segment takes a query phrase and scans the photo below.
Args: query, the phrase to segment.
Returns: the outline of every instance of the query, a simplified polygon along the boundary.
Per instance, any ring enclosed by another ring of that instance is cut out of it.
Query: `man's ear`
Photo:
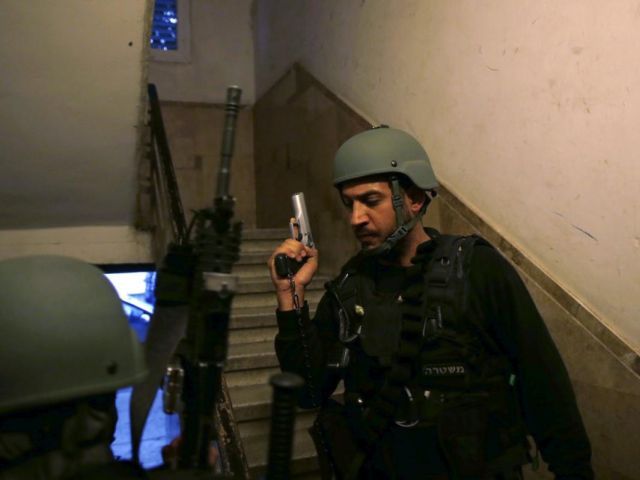
[[[425,191],[414,185],[412,185],[405,191],[409,201],[409,208],[413,214],[417,214],[427,200],[427,196]]]

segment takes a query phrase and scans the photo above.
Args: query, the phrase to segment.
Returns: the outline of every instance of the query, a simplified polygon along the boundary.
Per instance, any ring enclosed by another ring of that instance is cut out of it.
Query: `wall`
[[[0,164],[0,257],[43,252],[77,255],[95,262],[107,262],[116,258],[124,262],[147,261],[148,237],[133,230],[136,200],[136,176],[138,156],[138,130],[143,118],[144,57],[149,2],[122,0],[71,0],[63,2],[6,0],[0,10],[0,132]],[[79,240],[85,241],[80,254],[78,247]]]
[[[640,42],[640,7],[636,1],[622,0],[611,3],[589,0],[559,2],[523,0],[513,2],[433,0],[429,1],[339,0],[286,2],[259,0],[256,9],[256,88],[259,96],[297,59],[334,93],[377,122],[390,124],[414,133],[428,149],[439,180],[526,255],[635,350],[640,352],[640,267],[640,208],[637,189],[640,178],[640,164],[636,159],[640,138],[634,130],[640,116],[640,68],[635,56]]]
[[[640,427],[640,357],[606,327],[587,309],[510,242],[445,187],[440,187],[438,196],[429,207],[423,223],[446,232],[461,234],[480,234],[498,248],[516,268],[524,280],[558,347],[567,367],[593,448],[593,463],[599,480],[630,480],[640,478],[640,459],[637,455]],[[284,212],[289,193],[301,189],[305,191],[312,226],[320,251],[320,266],[324,273],[334,275],[345,259],[357,250],[337,194],[330,186],[331,164],[327,159],[344,137],[366,128],[367,123],[301,67],[296,65],[262,96],[255,106],[255,133],[257,192],[273,192],[271,196],[262,197],[258,207],[258,220],[261,226],[281,226],[288,212]],[[553,478],[543,467],[540,471],[535,472],[528,468],[525,479]],[[280,188],[274,190],[273,184],[276,180]]]
[[[227,85],[239,85],[243,90],[242,103],[252,104],[255,100],[254,57],[251,24],[251,0],[190,0],[191,60],[184,63],[151,61],[149,67],[149,80],[157,85],[161,100],[216,103],[224,103]]]
[[[222,107],[210,104],[198,104],[178,102],[163,102],[162,112],[184,210],[189,220],[192,215],[193,210],[212,207],[217,184],[222,135],[225,118],[225,112]],[[253,111],[249,109],[240,110],[237,122],[233,157],[231,167],[229,191],[236,199],[234,218],[243,221],[246,228],[255,227],[255,192],[253,146]]]

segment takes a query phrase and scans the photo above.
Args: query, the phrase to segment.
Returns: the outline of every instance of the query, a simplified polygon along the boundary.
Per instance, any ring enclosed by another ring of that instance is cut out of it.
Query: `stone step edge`
[[[295,432],[305,433],[305,439],[298,437],[294,439],[293,449],[291,463],[291,474],[294,475],[314,471],[318,469],[317,454],[312,440],[306,430],[300,430]],[[250,472],[253,478],[261,478],[265,473],[267,466],[269,435],[265,435],[255,436],[250,439],[243,439],[243,446],[246,452],[252,451],[252,454],[247,454]],[[253,452],[253,448],[259,448],[258,452]]]
[[[270,409],[272,402],[273,391],[269,384],[252,384],[233,387],[228,388],[235,416],[237,422],[250,421],[264,419],[270,417]],[[257,390],[255,395],[250,401],[238,402],[236,397],[234,401],[234,394],[242,390],[246,391],[253,390]],[[331,397],[333,399],[340,402],[344,392],[343,383],[340,383]],[[318,409],[298,409],[298,413],[302,412],[315,413]],[[250,416],[249,412],[254,410],[260,413]]]
[[[254,293],[266,293],[273,292],[275,297],[275,288],[272,283],[270,277],[266,277],[255,280],[240,279],[237,286],[236,295],[246,295]],[[324,285],[328,278],[320,276],[321,277],[315,277],[305,289],[307,291],[316,291],[324,289]]]
[[[229,345],[225,367],[225,371],[230,372],[235,372],[257,370],[267,368],[278,367],[278,362],[273,343],[273,341],[256,342],[233,344]]]
[[[255,240],[275,240],[280,239],[282,240],[290,236],[290,232],[288,228],[252,228],[243,230],[242,235],[242,239]]]

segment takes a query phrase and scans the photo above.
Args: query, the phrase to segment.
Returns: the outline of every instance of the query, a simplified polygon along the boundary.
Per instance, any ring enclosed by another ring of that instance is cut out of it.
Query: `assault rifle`
[[[231,273],[233,264],[239,259],[242,224],[233,220],[235,200],[229,193],[230,167],[234,145],[235,127],[240,106],[241,88],[233,86],[227,89],[225,117],[216,194],[212,207],[196,211],[187,229],[183,218],[174,219],[174,230],[175,240],[170,243],[158,273],[155,290],[156,304],[145,347],[150,373],[149,380],[133,389],[131,404],[132,441],[136,460],[143,426],[160,379],[166,368],[165,389],[165,412],[170,413],[181,412],[182,425],[178,453],[176,479],[204,477],[211,478],[213,471],[209,456],[216,440],[221,455],[222,473],[230,478],[248,478],[248,468],[232,416],[222,372],[226,360],[228,331],[231,304],[238,280]],[[159,133],[157,153],[160,157],[156,170],[164,174],[165,190],[170,196],[171,213],[176,217],[183,216],[177,185],[165,136]],[[153,87],[150,91],[152,120],[162,123],[156,91]]]
[[[233,86],[227,90],[226,114],[216,195],[213,208],[197,211],[193,219],[196,229],[194,251],[195,262],[193,272],[186,336],[180,349],[179,354],[184,372],[184,385],[182,393],[183,407],[182,417],[183,423],[182,443],[179,453],[179,468],[184,469],[210,470],[209,454],[215,434],[214,414],[217,400],[221,390],[221,376],[227,354],[227,342],[231,303],[236,290],[237,278],[231,274],[232,265],[238,260],[242,226],[240,222],[232,223],[235,199],[229,195],[230,163],[233,152],[235,127],[241,94],[240,88]]]

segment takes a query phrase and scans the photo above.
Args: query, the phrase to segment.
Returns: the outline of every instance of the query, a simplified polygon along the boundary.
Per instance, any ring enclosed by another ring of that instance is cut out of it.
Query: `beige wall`
[[[188,223],[191,218],[194,210],[212,207],[216,191],[222,136],[225,119],[225,110],[219,106],[208,104],[197,104],[178,102],[162,102],[162,113],[184,210]],[[255,227],[255,191],[253,149],[253,110],[244,108],[238,115],[230,177],[229,193],[236,198],[234,213],[234,221],[242,220],[246,229]]]
[[[640,36],[640,8],[636,1],[545,1],[355,0],[297,1],[259,0],[256,9],[256,89],[259,96],[297,59],[334,92],[371,119],[411,131],[426,145],[440,181],[586,306],[636,350],[640,351],[640,214],[639,200],[640,164],[636,159],[640,141],[636,131],[640,115],[640,69],[637,59]]]
[[[160,98],[164,100],[219,103],[224,102],[226,87],[233,84],[240,86],[243,90],[242,102],[251,104],[255,101],[254,86],[254,53],[251,29],[251,0],[190,0],[191,59],[186,63],[151,61],[149,68],[149,80],[157,85]]]
[[[146,28],[149,2],[124,0],[67,0],[60,2],[45,0],[5,0],[0,9],[0,227],[0,258],[24,253],[62,253],[80,256],[96,262],[123,261],[146,261],[145,237],[134,233],[132,226],[135,214],[138,147],[138,129],[142,122]]]

